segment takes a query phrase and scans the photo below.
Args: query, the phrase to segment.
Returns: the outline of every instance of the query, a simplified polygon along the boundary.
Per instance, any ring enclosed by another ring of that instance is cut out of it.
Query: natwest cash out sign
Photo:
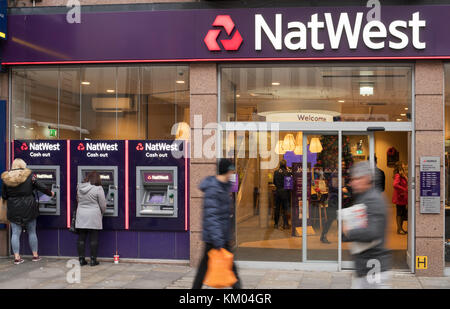
[[[146,157],[151,158],[168,158],[169,155],[177,157],[177,153],[178,154],[182,153],[179,142],[173,141],[174,142],[162,141],[156,142],[139,142],[136,147],[136,151],[144,151]]]
[[[119,144],[116,142],[99,142],[95,141],[91,142],[87,141],[85,142],[79,142],[77,146],[77,150],[81,152],[86,152],[86,156],[90,158],[108,158],[110,152],[115,152],[119,151]]]
[[[83,27],[75,27],[67,22],[65,14],[21,14],[9,16],[10,37],[20,37],[22,40],[7,41],[2,51],[2,63],[8,65],[33,63],[102,62],[122,62],[207,61],[313,59],[359,59],[396,58],[401,59],[450,58],[450,40],[446,40],[441,34],[450,28],[450,5],[396,6],[381,5],[379,17],[371,14],[371,7],[306,7],[233,9],[215,10],[206,9],[194,10],[140,11],[116,12],[83,12]],[[30,42],[43,48],[35,49],[24,46],[21,42]],[[41,33],[52,33],[53,40],[49,42]],[[116,37],[127,37],[127,45],[121,44]],[[72,49],[74,37],[77,45],[85,48]],[[47,50],[59,51],[48,54]]]
[[[61,151],[61,141],[14,141],[20,144],[17,147],[20,152],[26,154],[30,157],[37,158],[48,158],[52,157],[52,153]]]

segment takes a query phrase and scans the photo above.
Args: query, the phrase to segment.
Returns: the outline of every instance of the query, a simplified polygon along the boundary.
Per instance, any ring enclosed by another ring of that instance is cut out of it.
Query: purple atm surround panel
[[[129,214],[130,230],[149,231],[186,231],[189,225],[187,221],[188,213],[186,213],[186,203],[190,200],[185,198],[186,190],[188,187],[185,179],[189,179],[186,174],[186,164],[189,168],[189,161],[184,156],[178,159],[173,157],[170,150],[155,150],[157,145],[161,145],[165,146],[177,143],[180,151],[184,153],[186,145],[184,141],[160,140],[129,140],[129,169],[130,173],[129,182]],[[136,166],[177,166],[178,182],[177,181],[178,191],[178,218],[139,217],[136,216],[136,202],[139,202],[136,196]],[[151,154],[149,157],[145,154]]]
[[[119,230],[125,228],[125,145],[125,141],[121,140],[71,140],[70,144],[71,166],[71,209],[76,209],[76,193],[78,173],[78,166],[118,166],[118,217],[104,216],[103,221],[103,230]],[[87,146],[88,142],[96,147],[103,145],[111,145],[113,150],[93,150]],[[108,155],[108,157],[102,157],[88,156],[88,152],[90,154]]]
[[[58,256],[58,229],[47,229],[40,228],[37,229],[38,245],[38,249],[39,255],[44,256]],[[23,255],[32,255],[31,249],[29,245],[28,238],[28,233],[22,233],[20,241],[20,253]],[[13,254],[12,249],[10,254]]]
[[[67,192],[66,188],[67,178],[66,172],[67,168],[67,140],[15,140],[13,143],[13,148],[12,159],[19,158],[23,159],[28,165],[60,165],[60,216],[50,215],[40,215],[37,220],[37,228],[63,228],[67,227]],[[50,146],[60,149],[58,150],[36,150],[37,148],[44,147],[44,148]],[[31,156],[31,153],[35,154],[50,154],[50,157],[36,156]],[[54,147],[58,145],[60,147]]]
[[[189,232],[177,232],[129,231],[120,230],[114,231],[103,230],[99,232],[99,244],[98,257],[112,258],[116,248],[116,238],[117,240],[117,251],[121,258],[136,258],[159,259],[189,259]],[[60,235],[60,256],[77,256],[77,249],[76,244],[78,236],[65,229],[59,231]],[[87,240],[85,255],[90,257],[89,239]],[[27,248],[28,243],[23,242]],[[44,239],[50,240],[49,236]],[[57,240],[53,241],[56,245]]]

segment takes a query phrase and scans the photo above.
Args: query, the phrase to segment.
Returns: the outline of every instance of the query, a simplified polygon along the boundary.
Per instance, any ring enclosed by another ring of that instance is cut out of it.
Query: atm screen
[[[41,193],[43,192],[38,192],[38,197],[39,203],[47,203],[51,201],[51,196],[49,196],[45,194]]]
[[[163,192],[159,193],[150,193],[148,196],[146,203],[149,204],[161,204],[165,203],[165,199],[166,199],[165,193],[161,193]]]

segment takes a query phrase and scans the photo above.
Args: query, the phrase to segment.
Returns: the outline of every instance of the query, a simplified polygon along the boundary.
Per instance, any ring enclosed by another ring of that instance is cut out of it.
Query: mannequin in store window
[[[407,220],[407,216],[408,212],[407,208],[408,202],[408,180],[406,172],[406,166],[401,162],[397,162],[394,169],[394,181],[393,185],[394,189],[393,194],[392,201],[396,206],[397,215],[396,219],[397,223],[397,234],[405,234],[408,232],[403,229],[403,222]]]

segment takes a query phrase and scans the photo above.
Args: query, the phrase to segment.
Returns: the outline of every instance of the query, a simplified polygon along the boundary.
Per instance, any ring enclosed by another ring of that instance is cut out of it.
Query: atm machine
[[[60,209],[60,166],[44,165],[28,165],[27,167],[32,171],[38,181],[46,186],[50,190],[56,194],[52,197],[48,196],[44,194],[37,190],[36,199],[39,205],[39,210],[41,215],[51,215],[58,216],[61,214]]]
[[[118,166],[78,166],[78,184],[80,184],[87,176],[89,172],[95,171],[99,174],[104,192],[105,192],[106,204],[106,210],[104,214],[106,216],[111,216],[118,217]]]
[[[176,218],[178,217],[178,206],[177,199],[178,195],[177,188],[178,179],[176,166],[138,166],[136,169],[136,197],[137,201],[136,206],[136,217],[153,217]]]

